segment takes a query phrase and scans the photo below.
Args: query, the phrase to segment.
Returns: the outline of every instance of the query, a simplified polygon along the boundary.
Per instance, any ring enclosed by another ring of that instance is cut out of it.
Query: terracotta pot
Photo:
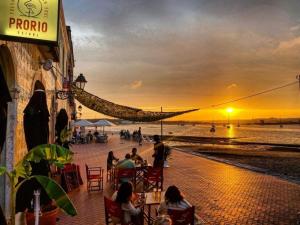
[[[43,212],[40,218],[39,224],[44,225],[56,225],[56,220],[59,210],[57,207],[54,209],[53,209],[50,211]],[[27,211],[26,216],[27,225],[34,225],[35,223],[34,217],[34,213],[28,212]]]

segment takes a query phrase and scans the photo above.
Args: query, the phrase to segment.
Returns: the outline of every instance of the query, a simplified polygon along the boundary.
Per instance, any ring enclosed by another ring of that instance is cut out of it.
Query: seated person
[[[96,130],[94,133],[94,135],[96,138],[99,134],[100,133]]]
[[[159,216],[155,219],[154,224],[155,225],[172,225],[172,221],[170,217],[167,215],[161,215],[163,216]]]
[[[113,194],[112,199],[114,201],[120,204],[122,209],[124,213],[124,217],[123,219],[125,223],[130,223],[130,222],[137,225],[141,225],[143,220],[143,215],[140,207],[135,207],[132,200],[133,196],[133,187],[131,183],[129,182],[125,182],[123,183],[122,183],[118,191]]]
[[[118,168],[122,168],[120,169],[124,168],[122,169],[129,168],[135,168],[135,164],[134,163],[131,159],[130,154],[126,154],[125,157],[125,159],[121,161],[118,162],[117,167]]]
[[[167,215],[168,211],[168,209],[177,209],[175,210],[181,209],[183,210],[188,208],[192,206],[184,199],[184,198],[177,187],[175,186],[169,186],[165,194],[165,201],[161,203],[158,209],[158,210],[159,215]]]
[[[108,153],[107,162],[107,170],[109,170],[113,168],[114,161],[116,162],[120,160],[114,156],[113,151],[111,151]]]
[[[143,162],[143,158],[139,155],[137,154],[137,150],[138,149],[134,148],[132,149],[132,153],[130,157],[131,157],[131,161],[132,160],[136,163],[138,163]]]
[[[93,136],[91,132],[92,131],[89,131],[86,137],[87,137],[87,139],[89,143],[92,142],[93,138]]]

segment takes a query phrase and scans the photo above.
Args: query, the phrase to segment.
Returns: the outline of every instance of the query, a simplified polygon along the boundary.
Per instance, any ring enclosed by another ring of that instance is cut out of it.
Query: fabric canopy
[[[130,121],[143,122],[151,122],[169,118],[191,112],[199,110],[195,109],[185,111],[171,112],[156,112],[144,111],[140,109],[116,104],[100,98],[85,91],[76,87],[74,84],[72,88],[75,94],[75,98],[82,104],[87,107],[95,111],[103,114],[109,116]]]

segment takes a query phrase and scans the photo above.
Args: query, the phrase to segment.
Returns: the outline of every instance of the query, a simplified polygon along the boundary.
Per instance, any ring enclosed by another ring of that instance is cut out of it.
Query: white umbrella
[[[99,127],[97,126],[103,127],[103,134],[104,132],[104,127],[107,126],[113,126],[114,124],[107,120],[103,119],[100,120],[92,124],[97,127]]]
[[[94,126],[93,123],[90,122],[86,120],[80,120],[74,123],[76,124],[73,125],[77,126],[84,127],[89,127]]]

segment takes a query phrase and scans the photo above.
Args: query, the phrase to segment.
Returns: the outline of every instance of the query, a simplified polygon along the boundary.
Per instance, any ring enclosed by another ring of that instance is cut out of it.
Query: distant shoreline
[[[274,147],[279,147],[296,148],[300,148],[300,144],[290,144],[272,143],[252,142],[248,142],[240,141],[236,140],[242,138],[237,138],[217,137],[208,137],[188,136],[167,135],[164,135],[163,138],[164,141],[168,141],[181,142],[189,143],[208,144],[231,145],[260,145]]]

